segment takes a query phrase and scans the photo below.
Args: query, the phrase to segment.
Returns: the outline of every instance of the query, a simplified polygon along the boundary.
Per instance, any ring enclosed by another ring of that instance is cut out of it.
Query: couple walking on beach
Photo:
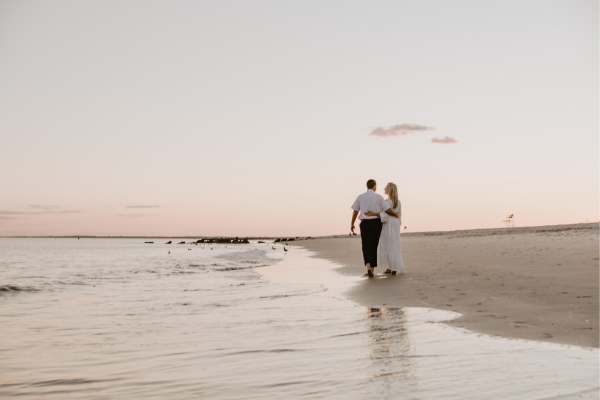
[[[377,185],[375,180],[371,179],[367,181],[367,191],[358,196],[351,208],[353,209],[351,231],[355,230],[354,226],[357,216],[360,221],[360,229],[364,262],[367,269],[365,276],[374,277],[374,269],[377,265],[377,253],[378,245],[381,244],[380,255],[381,264],[388,269],[383,273],[395,275],[404,271],[403,261],[401,255],[400,237],[401,217],[401,206],[398,196],[397,186],[393,183],[388,183],[383,192],[389,197],[385,201],[382,196],[375,193]]]

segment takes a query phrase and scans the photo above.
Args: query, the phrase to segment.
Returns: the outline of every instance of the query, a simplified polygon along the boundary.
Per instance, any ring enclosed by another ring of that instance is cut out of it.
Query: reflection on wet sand
[[[367,319],[370,341],[372,372],[372,383],[378,387],[380,396],[392,395],[399,385],[406,388],[410,392],[416,391],[417,381],[415,374],[416,364],[412,358],[410,340],[405,313],[401,308],[373,308],[367,307]]]

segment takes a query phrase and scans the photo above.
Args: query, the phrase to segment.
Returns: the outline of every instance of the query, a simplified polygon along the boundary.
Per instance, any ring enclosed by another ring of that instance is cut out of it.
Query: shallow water
[[[308,257],[306,251],[293,246],[288,253],[259,244],[199,248],[182,245],[145,244],[139,239],[0,239],[0,397],[172,398],[203,397],[228,399],[269,398],[319,398],[494,399],[598,398],[598,350],[536,342],[488,337],[436,322],[455,318],[457,314],[432,309],[367,309],[353,304],[343,294],[358,279],[335,274],[332,263]]]

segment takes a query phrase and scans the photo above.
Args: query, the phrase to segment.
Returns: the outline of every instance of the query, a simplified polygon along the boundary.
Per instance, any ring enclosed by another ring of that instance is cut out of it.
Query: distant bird
[[[189,248],[187,249],[190,251],[193,249]]]
[[[167,253],[170,254],[170,251]]]
[[[284,247],[284,251],[287,252],[288,251],[287,248]]]
[[[273,245],[272,248],[273,250],[277,250],[276,249]]]
[[[213,248],[210,249],[213,250]]]

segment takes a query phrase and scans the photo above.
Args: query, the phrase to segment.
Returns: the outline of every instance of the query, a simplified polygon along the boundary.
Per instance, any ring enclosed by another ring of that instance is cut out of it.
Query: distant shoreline
[[[506,234],[525,233],[577,229],[597,229],[600,222],[592,222],[588,223],[582,223],[555,225],[529,226],[506,228],[479,228],[459,230],[439,231],[403,232],[402,236],[430,236],[452,234],[471,234],[475,233],[486,234]],[[18,236],[14,235],[6,236],[0,236],[0,238],[97,238],[114,239],[118,238],[137,239],[187,239],[210,238],[234,238],[238,237],[250,240],[268,240],[282,238],[298,238],[302,240],[309,238],[314,239],[340,238],[351,237],[346,234],[333,234],[331,235],[307,236],[252,236],[206,235],[166,236],[105,236],[83,235],[50,235]],[[585,224],[590,227],[584,227]]]

